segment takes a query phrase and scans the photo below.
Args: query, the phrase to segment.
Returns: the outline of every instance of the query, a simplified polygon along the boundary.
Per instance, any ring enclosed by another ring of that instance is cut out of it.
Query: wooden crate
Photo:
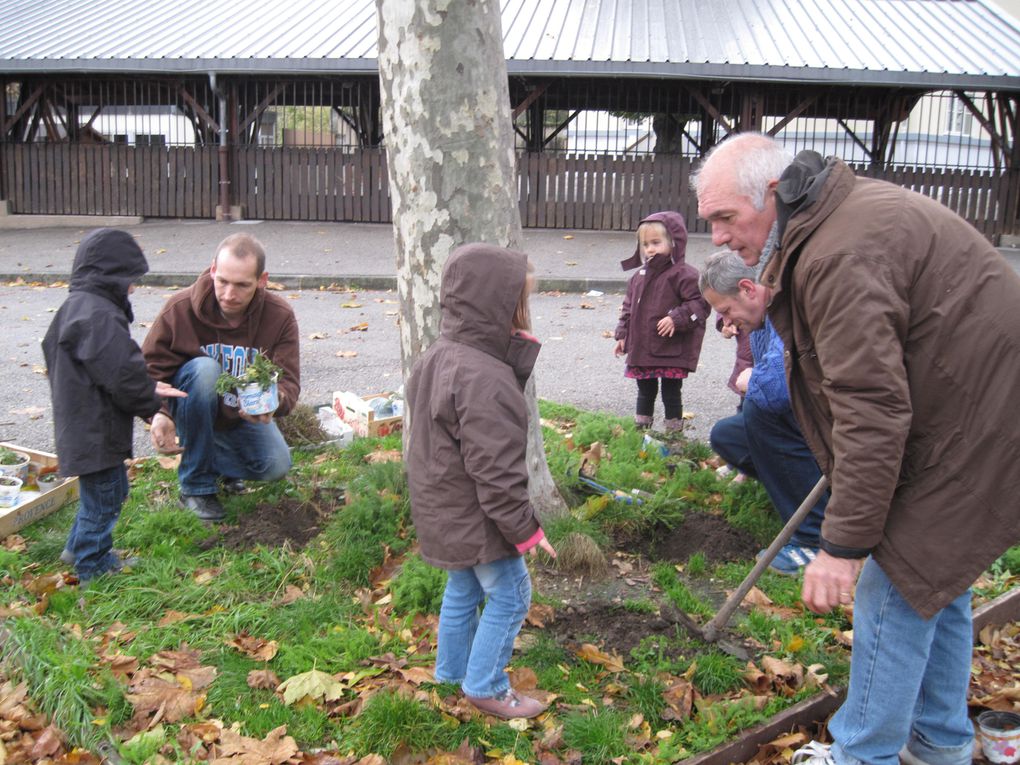
[[[18,504],[11,508],[0,509],[0,539],[35,521],[56,511],[67,501],[78,497],[78,477],[70,477],[59,486],[45,493],[34,490],[22,490]],[[31,472],[38,473],[40,469],[57,466],[57,458],[55,454],[29,449],[12,443],[4,443],[3,446],[29,454],[32,460]]]

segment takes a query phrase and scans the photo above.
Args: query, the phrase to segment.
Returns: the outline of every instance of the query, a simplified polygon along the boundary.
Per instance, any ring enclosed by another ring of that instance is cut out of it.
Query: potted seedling
[[[40,473],[36,481],[38,488],[41,493],[47,492],[59,486],[64,482],[65,478],[55,471]]]
[[[21,479],[10,475],[0,475],[0,508],[10,508],[16,506],[19,500],[19,495],[22,485]]]
[[[14,477],[22,481],[27,478],[28,470],[31,459],[28,454],[5,447],[0,447],[0,475]]]
[[[236,392],[240,409],[247,414],[258,415],[274,412],[279,405],[278,380],[283,371],[264,354],[260,352],[239,377],[225,372],[218,377],[215,390],[221,395],[231,392]]]

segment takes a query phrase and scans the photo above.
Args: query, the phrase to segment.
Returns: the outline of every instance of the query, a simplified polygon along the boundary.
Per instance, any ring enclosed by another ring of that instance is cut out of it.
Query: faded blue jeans
[[[210,357],[193,358],[178,370],[173,379],[174,387],[187,392],[188,398],[167,398],[183,451],[179,471],[180,493],[187,495],[209,495],[217,493],[219,476],[249,480],[278,480],[286,474],[292,464],[289,449],[275,422],[258,424],[241,421],[236,427],[222,430],[214,429],[219,406],[219,397],[215,390],[216,380],[222,371],[220,363]]]
[[[974,732],[966,709],[972,650],[971,594],[969,589],[928,620],[921,618],[901,596],[875,560],[868,557],[857,584],[854,611],[854,635],[848,696],[828,725],[834,741],[832,755],[838,765],[899,765],[898,753],[905,743],[912,754],[929,765],[970,765]]]
[[[504,670],[509,662],[515,639],[529,610],[531,598],[531,581],[523,557],[510,557],[468,568],[449,571],[440,614],[435,678],[438,682],[459,683],[466,696],[489,698],[500,695],[510,687],[509,679]]]
[[[129,490],[126,467],[122,463],[110,468],[79,476],[79,508],[64,548],[74,556],[76,574],[84,582],[109,571],[119,570],[122,564],[113,549],[113,532]]]

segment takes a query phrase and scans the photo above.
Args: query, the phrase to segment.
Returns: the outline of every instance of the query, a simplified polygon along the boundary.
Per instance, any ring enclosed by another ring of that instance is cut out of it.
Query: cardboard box
[[[22,490],[17,506],[0,510],[0,539],[31,523],[56,511],[67,501],[78,497],[78,477],[70,477],[59,486],[44,493],[34,490]],[[29,473],[38,473],[39,469],[56,466],[58,458],[54,454],[37,451],[13,444],[5,443],[1,445],[29,454],[32,460]]]
[[[401,414],[390,417],[378,418],[367,402],[370,399],[392,395],[387,393],[374,393],[363,396],[347,391],[335,391],[333,395],[333,407],[338,416],[352,427],[356,436],[365,437],[378,437],[401,431],[403,419]]]

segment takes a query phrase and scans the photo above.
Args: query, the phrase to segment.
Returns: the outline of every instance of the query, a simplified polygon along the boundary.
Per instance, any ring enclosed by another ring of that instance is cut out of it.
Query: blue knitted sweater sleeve
[[[750,334],[750,340],[754,364],[748,384],[746,396],[760,408],[768,412],[779,413],[789,410],[790,406],[784,366],[784,345],[767,317],[764,326]]]

